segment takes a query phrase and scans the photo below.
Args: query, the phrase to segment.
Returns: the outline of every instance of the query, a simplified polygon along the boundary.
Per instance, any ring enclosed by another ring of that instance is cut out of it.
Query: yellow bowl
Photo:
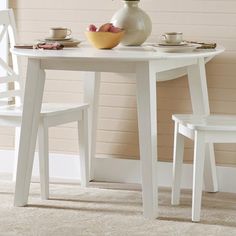
[[[119,32],[115,33],[109,32],[89,32],[91,31],[85,32],[85,33],[89,42],[95,47],[99,49],[109,49],[113,48],[119,44],[121,40],[124,35],[124,31]]]

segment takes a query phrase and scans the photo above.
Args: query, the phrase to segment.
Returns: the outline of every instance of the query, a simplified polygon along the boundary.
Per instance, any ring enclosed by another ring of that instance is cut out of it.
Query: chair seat
[[[236,116],[234,115],[203,115],[183,114],[176,114],[172,116],[172,119],[185,126],[190,129],[200,130],[211,131],[236,131]]]
[[[51,116],[63,114],[66,110],[66,112],[71,112],[84,109],[88,107],[88,104],[85,103],[77,105],[78,104],[72,104],[54,103],[43,103],[42,106],[41,112],[41,116]],[[22,116],[22,106],[11,105],[7,105],[5,106],[1,106],[0,109],[0,116],[13,116],[18,117]]]

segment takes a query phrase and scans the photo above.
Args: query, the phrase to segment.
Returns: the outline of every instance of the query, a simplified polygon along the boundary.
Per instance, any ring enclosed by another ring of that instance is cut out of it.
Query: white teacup
[[[163,41],[167,42],[165,43],[174,44],[178,44],[182,42],[183,40],[183,33],[181,32],[169,32],[165,33],[161,36]]]
[[[68,36],[70,36],[72,32],[71,29],[60,27],[54,27],[49,29],[51,30],[49,31],[51,39],[52,38],[59,38],[63,39],[67,37]]]

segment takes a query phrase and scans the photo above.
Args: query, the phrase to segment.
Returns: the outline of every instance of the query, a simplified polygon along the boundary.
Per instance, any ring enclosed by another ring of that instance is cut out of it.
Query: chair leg
[[[176,120],[175,124],[174,139],[174,143],[173,162],[173,172],[172,189],[172,193],[171,204],[174,205],[179,205],[180,199],[180,190],[182,171],[183,160],[184,148],[184,136],[182,135],[178,132],[179,124]]]
[[[192,204],[192,221],[197,222],[201,221],[200,220],[201,204],[202,195],[203,175],[204,168],[205,150],[205,145],[204,134],[203,132],[195,131],[194,153],[193,174],[193,183]]]
[[[20,132],[21,128],[20,127],[16,127],[15,130],[15,143],[14,147],[15,145],[14,156],[14,163],[13,172],[12,181],[15,182],[16,180],[16,174],[17,170],[18,158],[19,145],[20,137]]]
[[[80,159],[80,163],[81,181],[81,186],[83,187],[87,187],[89,183],[89,151],[88,132],[88,115],[87,110],[84,110],[83,112],[83,116],[82,120],[79,120],[78,123],[79,149]]]
[[[38,131],[38,144],[39,164],[40,175],[41,193],[41,198],[44,199],[48,199],[49,197],[49,159],[48,140],[48,127],[47,127],[42,123],[40,123]]]

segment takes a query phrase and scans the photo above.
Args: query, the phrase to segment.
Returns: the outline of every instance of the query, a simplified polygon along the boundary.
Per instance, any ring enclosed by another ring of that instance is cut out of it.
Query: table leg
[[[84,102],[88,102],[90,106],[89,105],[88,114],[89,120],[88,124],[89,134],[89,145],[90,155],[89,153],[90,159],[90,180],[94,180],[95,164],[96,144],[96,136],[98,116],[99,96],[101,73],[99,72],[84,72]]]
[[[141,167],[142,185],[143,207],[143,213],[145,217],[152,219],[156,218],[158,215],[158,196],[157,173],[157,125],[156,102],[156,75],[148,63],[138,63],[136,71],[137,95],[138,122],[139,134],[139,141],[140,153]]]
[[[204,58],[199,59],[199,60],[197,64],[188,67],[188,78],[191,97],[193,112],[195,114],[209,114],[210,112],[208,95],[207,86]],[[217,192],[218,190],[215,159],[214,152],[214,148],[213,143],[210,143],[206,145],[206,155],[204,169],[204,174],[205,190],[211,192]]]
[[[28,64],[27,74],[25,88],[24,100],[22,120],[21,129],[19,150],[15,189],[14,204],[16,206],[23,206],[27,204],[28,200],[29,190],[34,156],[37,134],[38,127],[44,86],[45,78],[45,73],[40,67],[40,60],[33,59],[29,59]]]

